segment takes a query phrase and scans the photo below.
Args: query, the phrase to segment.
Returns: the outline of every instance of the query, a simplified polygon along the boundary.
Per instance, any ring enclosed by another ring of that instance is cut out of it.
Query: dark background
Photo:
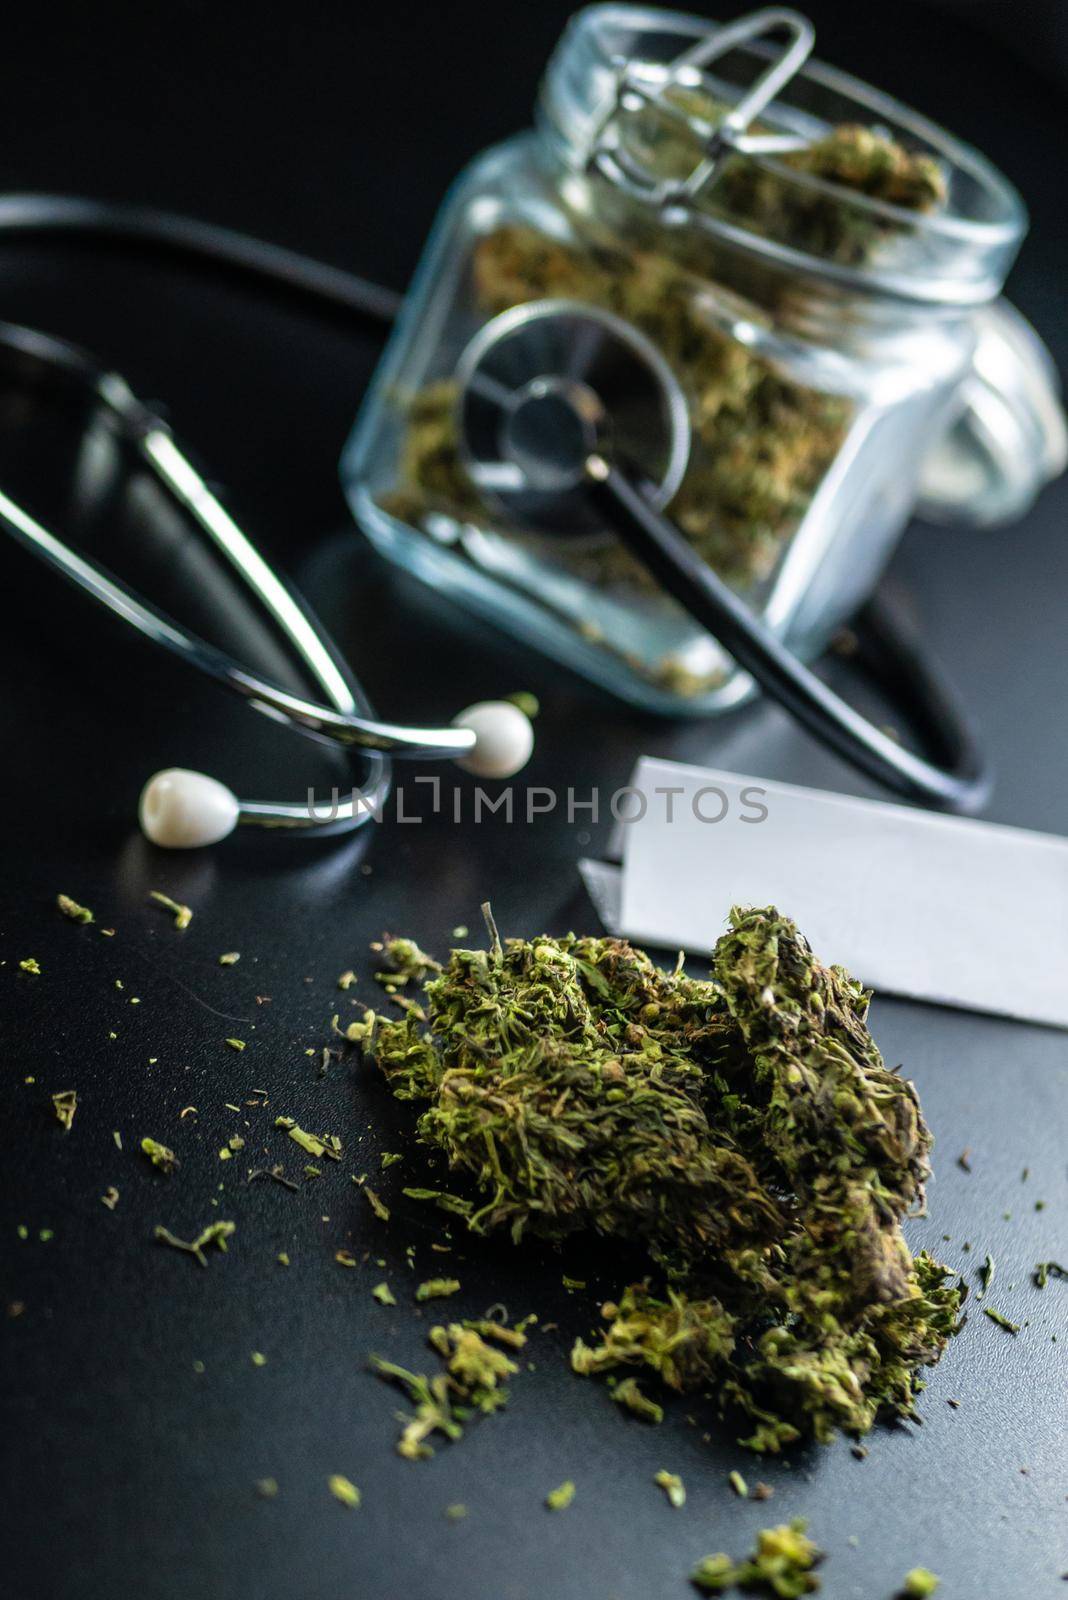
[[[1015,1339],[976,1313],[929,1383],[924,1426],[878,1430],[864,1462],[845,1443],[760,1465],[678,1405],[660,1430],[643,1428],[566,1370],[566,1352],[621,1277],[596,1251],[429,1250],[441,1225],[399,1195],[422,1171],[416,1152],[381,1177],[380,1152],[407,1149],[404,1115],[351,1058],[316,1066],[347,966],[371,1000],[369,941],[388,927],[440,950],[489,895],[506,934],[594,927],[574,864],[603,846],[607,828],[393,825],[333,849],[244,836],[210,853],[166,856],[143,844],[133,822],[140,783],[162,765],[205,766],[246,793],[291,794],[334,777],[329,763],[153,654],[1,547],[4,754],[0,967],[4,1067],[0,1298],[3,1367],[0,1595],[16,1600],[358,1597],[362,1600],[624,1600],[689,1593],[684,1575],[703,1553],[747,1550],[757,1526],[801,1514],[829,1555],[823,1582],[831,1600],[887,1597],[917,1562],[942,1574],[944,1595],[1013,1600],[1064,1593],[1064,1283],[1032,1288],[1033,1263],[1064,1252],[1066,1041],[1052,1031],[877,999],[873,1024],[886,1056],[916,1079],[939,1143],[929,1217],[910,1230],[971,1277],[988,1250],[999,1263],[990,1301],[1025,1326]],[[418,7],[398,0],[385,7],[25,6],[5,20],[0,186],[147,200],[268,236],[403,288],[444,189],[470,155],[527,123],[538,77],[569,8],[558,3]],[[244,524],[311,594],[387,715],[431,722],[482,696],[532,688],[543,701],[530,783],[618,786],[642,750],[863,793],[863,785],[768,707],[684,729],[638,717],[382,567],[346,519],[335,463],[377,351],[365,336],[171,266],[87,246],[0,245],[0,313],[86,342],[167,407],[178,431],[212,466]],[[1019,527],[990,535],[911,528],[892,575],[974,706],[999,771],[989,817],[1063,833],[1068,775],[1065,488],[1058,484]],[[942,11],[895,4],[813,4],[822,56],[875,80],[982,146],[1027,195],[1034,230],[1009,288],[1064,364],[1064,105],[1040,13],[1023,4]],[[497,1300],[559,1326],[536,1334],[508,1410],[419,1466],[394,1455],[396,1396],[365,1371],[371,1349],[421,1368],[427,1318],[410,1305],[410,1285],[454,1262],[465,1287],[451,1306],[470,1316]],[[2,469],[40,511],[72,526],[61,450],[5,401]],[[177,607],[176,577],[204,581],[144,513],[119,551],[114,517],[78,533],[130,572],[159,571],[156,595]],[[342,1136],[346,1159],[295,1193],[244,1177],[265,1158],[299,1175],[304,1157],[272,1127],[279,1113]],[[218,1216],[238,1223],[233,1245],[207,1268],[150,1243],[157,1222],[187,1237]],[[53,909],[57,890],[90,904],[115,938],[65,923]],[[135,1152],[144,1133],[174,1146],[183,1166],[167,1180]],[[739,1503],[725,1482],[731,1467],[775,1486],[770,1505]],[[683,1473],[690,1503],[674,1512],[650,1479],[660,1466]],[[185,934],[145,898],[155,887],[195,906]],[[350,1180],[365,1171],[394,1208],[383,1227]],[[327,1494],[334,1471],[360,1484],[364,1508],[346,1513]],[[75,1086],[81,1101],[71,1134],[53,1120],[49,1095]],[[550,1517],[542,1497],[568,1476],[578,1484],[572,1509]],[[380,1308],[369,1291],[387,1276],[401,1303]],[[333,1261],[342,1246],[372,1258],[349,1272]],[[235,1131],[248,1143],[229,1164],[217,1152]],[[277,1477],[278,1499],[257,1499],[254,1480]],[[452,1526],[442,1511],[457,1500],[471,1513]],[[121,1189],[114,1213],[98,1200],[110,1183]],[[591,1284],[568,1295],[563,1273]]]

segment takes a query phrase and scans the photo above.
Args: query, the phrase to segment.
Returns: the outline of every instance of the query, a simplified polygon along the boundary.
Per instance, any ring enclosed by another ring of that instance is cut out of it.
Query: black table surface
[[[987,1252],[998,1262],[992,1302],[1023,1326],[1015,1338],[976,1313],[929,1380],[921,1426],[878,1429],[861,1461],[845,1441],[759,1464],[681,1403],[660,1428],[643,1428],[566,1368],[569,1345],[620,1281],[598,1249],[429,1248],[441,1225],[399,1192],[422,1171],[403,1113],[352,1055],[320,1067],[332,1012],[373,996],[371,941],[387,928],[440,951],[489,897],[505,933],[595,929],[575,863],[604,847],[608,825],[392,822],[333,848],[244,835],[211,852],[168,855],[146,845],[133,823],[140,783],[162,765],[205,766],[247,793],[282,793],[333,780],[330,763],[154,654],[10,549],[1,550],[4,774],[0,938],[4,1070],[0,1231],[4,1549],[0,1593],[17,1600],[358,1597],[362,1600],[576,1600],[685,1595],[689,1568],[708,1551],[744,1552],[767,1521],[802,1515],[828,1554],[823,1581],[831,1599],[888,1597],[916,1563],[942,1575],[944,1595],[1036,1600],[1065,1592],[1065,1284],[1032,1285],[1034,1263],[1064,1254],[1066,1047],[1063,1033],[877,997],[872,1020],[885,1056],[916,1080],[938,1142],[928,1215],[908,1229],[971,1278]],[[403,287],[441,195],[464,160],[527,121],[538,73],[567,12],[565,4],[289,8],[219,7],[26,6],[5,21],[2,185],[149,200],[257,232]],[[374,557],[344,514],[335,461],[377,353],[366,337],[172,266],[87,246],[15,244],[0,249],[0,313],[89,343],[166,406],[251,531],[311,595],[387,715],[432,722],[483,696],[530,688],[543,702],[529,782],[614,789],[644,751],[857,793],[871,792],[768,706],[685,727],[640,717],[430,594]],[[891,575],[974,707],[999,771],[989,818],[1063,833],[1068,770],[1065,483],[1011,530],[985,534],[911,527]],[[823,55],[882,83],[985,147],[1027,194],[1034,230],[1009,287],[1064,364],[1064,107],[1050,80],[962,20],[903,0],[859,6],[814,4]],[[396,1396],[366,1370],[372,1350],[420,1368],[431,1308],[412,1305],[413,1283],[454,1264],[464,1287],[449,1308],[472,1316],[495,1302],[542,1319],[507,1410],[419,1465],[394,1453]],[[273,1126],[277,1114],[341,1135],[346,1155],[298,1191],[245,1179],[250,1165],[303,1159]],[[4,460],[41,507],[70,512],[50,451],[6,445]],[[220,1217],[237,1223],[230,1250],[206,1268],[151,1242],[156,1223],[186,1237]],[[53,905],[59,890],[91,905],[114,938],[63,921]],[[174,1147],[182,1167],[167,1179],[136,1153],[146,1133]],[[770,1505],[738,1501],[726,1483],[732,1467],[775,1488]],[[660,1467],[682,1473],[690,1498],[677,1512],[650,1480]],[[185,933],[146,898],[156,888],[196,909]],[[70,1134],[53,1119],[49,1096],[72,1087],[80,1100]],[[383,1226],[351,1179],[366,1172],[394,1210]],[[362,1509],[347,1512],[327,1492],[334,1472],[362,1487]],[[543,1496],[568,1477],[578,1486],[571,1509],[551,1516]],[[178,556],[155,566],[157,596],[173,602]],[[400,1303],[383,1308],[370,1292],[385,1277]],[[226,1163],[218,1150],[238,1132],[246,1147]],[[351,966],[359,988],[339,994],[336,976]]]

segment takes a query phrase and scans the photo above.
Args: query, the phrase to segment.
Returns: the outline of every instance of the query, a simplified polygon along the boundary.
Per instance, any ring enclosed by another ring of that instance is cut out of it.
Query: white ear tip
[[[238,821],[239,803],[234,794],[222,783],[204,774],[187,769],[173,768],[158,772],[149,779],[141,793],[138,811],[140,825],[144,834],[151,842],[164,848],[183,849],[202,847],[220,841],[232,832]]]
[[[529,718],[521,708],[509,701],[485,701],[474,704],[454,718],[454,726],[471,729],[476,735],[476,744],[469,753],[457,759],[457,765],[479,778],[507,779],[519,772],[530,758],[534,745],[534,730]]]

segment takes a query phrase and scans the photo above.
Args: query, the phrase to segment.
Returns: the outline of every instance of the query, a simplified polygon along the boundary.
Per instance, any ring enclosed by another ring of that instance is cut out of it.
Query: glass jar
[[[1065,461],[1064,429],[1050,360],[1031,329],[997,297],[1027,225],[1020,197],[981,155],[878,91],[812,60],[787,79],[755,120],[736,114],[757,79],[784,58],[759,25],[739,48],[721,49],[735,34],[694,17],[633,6],[594,5],[569,24],[544,77],[536,127],[477,158],[448,197],[342,461],[342,480],[358,522],[376,547],[430,584],[633,703],[668,714],[702,714],[737,703],[753,686],[719,646],[649,579],[608,528],[562,540],[484,503],[465,470],[457,403],[463,354],[488,322],[515,307],[548,300],[589,306],[631,325],[670,367],[689,412],[689,453],[666,510],[706,561],[803,657],[813,657],[872,591],[917,501],[926,515],[985,523],[1017,515]],[[794,13],[762,17],[808,28]],[[725,125],[732,141],[710,156]]]

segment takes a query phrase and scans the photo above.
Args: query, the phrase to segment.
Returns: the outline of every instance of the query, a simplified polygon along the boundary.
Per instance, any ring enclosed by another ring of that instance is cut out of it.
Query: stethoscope
[[[871,778],[910,800],[953,811],[974,811],[988,792],[986,769],[968,719],[947,684],[882,605],[870,602],[854,624],[863,655],[938,755],[934,761],[915,754],[870,722],[814,675],[696,555],[665,511],[687,465],[690,441],[687,405],[669,365],[637,329],[596,307],[545,300],[503,312],[477,332],[458,362],[460,434],[466,469],[482,497],[516,523],[565,539],[618,537],[664,588],[812,735]],[[486,701],[461,713],[449,728],[408,727],[378,720],[361,685],[320,622],[236,524],[157,415],[134,396],[124,380],[74,346],[36,331],[0,323],[0,363],[23,382],[73,387],[88,395],[248,587],[317,684],[323,700],[305,699],[260,676],[167,616],[99,564],[76,551],[0,489],[0,522],[20,544],[150,641],[191,664],[271,719],[343,752],[354,767],[352,791],[322,815],[306,801],[241,800],[216,779],[180,768],[155,774],[143,789],[138,812],[144,832],[157,844],[181,848],[216,843],[240,825],[282,829],[313,838],[347,833],[380,814],[391,785],[391,759],[451,759],[483,778],[507,779],[523,768],[534,745],[529,718],[509,701]],[[394,319],[399,297],[348,273],[228,230],[147,208],[43,196],[0,197],[0,232],[90,234],[159,247],[243,273],[378,324]]]

